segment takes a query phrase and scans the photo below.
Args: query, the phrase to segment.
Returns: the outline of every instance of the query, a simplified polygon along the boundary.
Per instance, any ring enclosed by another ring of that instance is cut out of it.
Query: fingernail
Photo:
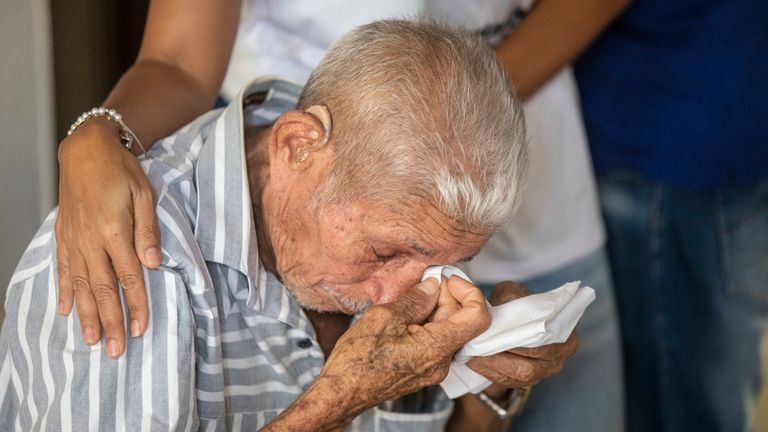
[[[119,354],[119,347],[117,341],[113,339],[109,339],[107,343],[107,355],[113,358],[117,357]]]
[[[86,344],[91,345],[95,344],[98,340],[94,329],[90,327],[86,327],[85,331],[84,332],[84,340]]]
[[[141,335],[141,325],[138,320],[132,320],[130,325],[131,331],[131,336],[133,337],[137,337]]]
[[[64,308],[65,306],[63,301],[60,301],[58,304],[58,308],[57,313],[60,315],[64,315]]]
[[[417,288],[419,289],[424,293],[428,295],[434,295],[437,291],[437,285],[434,279],[435,278],[429,278],[417,286],[419,287]]]
[[[145,259],[148,265],[153,266],[159,266],[161,261],[161,257],[159,248],[154,247],[150,247],[152,248],[147,249],[145,253]]]

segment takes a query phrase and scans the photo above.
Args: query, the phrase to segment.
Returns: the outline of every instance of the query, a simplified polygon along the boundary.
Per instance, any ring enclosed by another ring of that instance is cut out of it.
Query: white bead
[[[95,107],[81,114],[71,126],[67,132],[67,137],[73,133],[86,121],[94,117],[105,116],[110,121],[114,123],[118,130],[119,137],[124,147],[129,150],[131,149],[134,142],[138,143],[144,153],[146,154],[141,144],[123,122],[121,114],[114,109],[102,107]]]

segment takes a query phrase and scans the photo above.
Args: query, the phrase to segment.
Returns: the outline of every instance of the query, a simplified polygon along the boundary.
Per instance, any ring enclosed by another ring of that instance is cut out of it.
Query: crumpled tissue
[[[465,363],[473,357],[493,355],[514,348],[534,347],[565,342],[575,327],[586,308],[595,298],[594,290],[589,287],[580,287],[580,281],[566,283],[560,287],[547,292],[529,295],[498,306],[488,305],[492,320],[490,327],[483,333],[470,341],[456,353],[447,376],[440,385],[450,398],[455,399],[467,393],[479,393],[492,383],[488,379],[469,368]],[[439,281],[441,277],[450,278],[453,274],[472,282],[459,268],[451,266],[430,266],[425,271],[421,280],[433,277]]]

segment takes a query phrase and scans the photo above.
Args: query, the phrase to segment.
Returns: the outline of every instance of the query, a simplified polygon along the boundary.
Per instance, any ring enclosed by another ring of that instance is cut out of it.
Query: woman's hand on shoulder
[[[107,118],[90,119],[60,144],[58,155],[60,168],[59,207],[55,226],[59,297],[58,312],[63,315],[69,314],[75,301],[84,341],[89,345],[101,341],[101,326],[104,328],[107,354],[114,358],[121,356],[126,346],[126,323],[117,284],[124,290],[125,301],[129,312],[128,327],[132,336],[141,336],[147,327],[149,315],[142,265],[151,268],[159,267],[161,261],[159,232],[155,216],[154,190],[135,156],[122,147],[115,127]]]

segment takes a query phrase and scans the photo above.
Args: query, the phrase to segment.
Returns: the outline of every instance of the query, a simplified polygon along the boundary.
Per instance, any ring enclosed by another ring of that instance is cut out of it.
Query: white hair
[[[426,199],[445,215],[464,226],[490,230],[495,229],[510,215],[519,200],[527,159],[523,113],[503,69],[493,53],[479,37],[434,23],[387,20],[361,26],[344,35],[329,51],[310,77],[298,104],[300,110],[318,104],[327,105],[333,118],[333,131],[329,142],[334,151],[334,163],[330,173],[316,192],[310,207],[321,212],[323,206],[362,199],[386,205],[414,198]]]

